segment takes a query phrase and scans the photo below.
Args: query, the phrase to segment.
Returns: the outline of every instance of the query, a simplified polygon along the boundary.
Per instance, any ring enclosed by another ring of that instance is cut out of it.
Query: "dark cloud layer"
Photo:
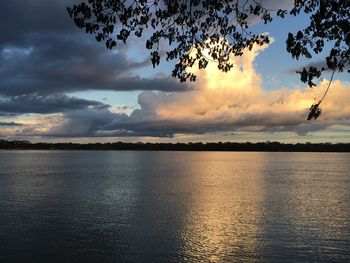
[[[15,127],[24,126],[23,124],[15,122],[11,121],[13,122],[0,122],[0,126],[4,126]]]
[[[111,90],[120,91],[143,90],[183,91],[187,88],[168,76],[160,76],[153,79],[145,79],[137,75],[134,71],[150,64],[149,60],[141,61],[132,61],[127,55],[128,46],[120,46],[117,52],[108,51],[103,45],[96,42],[92,36],[86,34],[75,27],[66,10],[66,6],[72,5],[74,1],[39,0],[33,1],[26,1],[14,0],[14,1],[0,1],[0,14],[2,21],[0,25],[0,95],[13,96],[28,94],[38,94],[45,95],[78,91],[95,90]]]
[[[164,137],[171,138],[178,134],[195,134],[199,135],[218,131],[225,132],[234,130],[238,131],[275,133],[276,132],[294,132],[300,135],[306,135],[310,132],[318,131],[324,129],[328,126],[323,124],[305,123],[302,116],[297,116],[299,121],[288,119],[283,123],[267,123],[264,114],[260,114],[251,119],[249,116],[242,117],[242,121],[222,122],[216,122],[212,123],[168,120],[157,120],[156,117],[149,118],[145,117],[148,112],[144,109],[136,110],[129,116],[124,114],[112,113],[106,109],[93,108],[89,109],[70,112],[64,115],[64,121],[59,125],[54,127],[47,133],[43,136],[56,137],[141,137],[145,136],[154,137]],[[33,135],[44,135],[42,134],[30,134]],[[142,117],[138,116],[140,114],[144,115]]]
[[[56,0],[38,0],[32,1],[13,0],[9,1],[0,1],[0,14],[1,18],[0,29],[0,45],[5,46],[27,47],[29,38],[36,35],[38,36],[53,33],[62,35],[72,33],[76,33],[76,29],[72,25],[71,21],[66,13],[65,8],[67,5],[72,3],[72,1],[66,0],[54,1]]]
[[[61,94],[57,94],[53,95],[43,96],[36,94],[32,94],[28,95],[22,95],[10,97],[0,97],[0,116],[8,114],[15,115],[30,113],[37,113],[46,114],[69,111],[73,110],[84,109],[93,107],[102,108],[108,107],[109,106],[99,102],[71,97]]]

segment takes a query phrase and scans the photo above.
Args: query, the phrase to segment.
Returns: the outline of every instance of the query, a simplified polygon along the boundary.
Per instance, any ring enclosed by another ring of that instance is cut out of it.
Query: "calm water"
[[[199,152],[124,152],[66,151],[0,151],[0,262],[164,262],[350,262],[350,154],[330,153],[283,153]]]

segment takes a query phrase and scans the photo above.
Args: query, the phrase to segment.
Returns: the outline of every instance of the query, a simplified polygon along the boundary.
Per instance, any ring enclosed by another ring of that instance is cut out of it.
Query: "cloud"
[[[202,134],[213,132],[228,132],[237,131],[274,133],[279,132],[293,132],[300,135],[305,135],[311,132],[318,131],[337,124],[349,125],[350,117],[350,108],[347,103],[350,99],[350,87],[340,81],[334,81],[328,96],[322,105],[324,111],[317,121],[310,122],[306,121],[308,110],[314,99],[315,92],[309,88],[301,89],[297,87],[293,89],[283,88],[269,92],[262,89],[261,84],[261,77],[254,68],[254,60],[265,47],[255,47],[252,52],[247,52],[241,57],[232,57],[235,67],[230,73],[223,73],[217,70],[215,64],[209,64],[206,71],[198,71],[199,81],[195,83],[196,89],[182,93],[170,93],[146,91],[141,93],[138,98],[140,109],[133,110],[129,115],[113,112],[107,108],[101,109],[96,108],[83,110],[78,112],[64,114],[61,123],[53,127],[47,135],[54,136],[77,136],[108,137],[137,136],[172,137],[178,134]],[[321,97],[328,84],[328,80],[323,80],[316,89]]]
[[[0,126],[4,126],[15,127],[24,126],[24,124],[19,123],[15,122],[11,121],[13,122],[0,122]]]
[[[121,121],[127,118],[127,114],[111,113],[107,108],[103,109],[90,109],[74,111],[67,113],[63,116],[62,121],[59,125],[54,127],[47,132],[45,136],[60,137],[98,137],[101,131],[105,125],[113,121]]]
[[[0,25],[0,46],[7,46],[26,47],[28,43],[28,37],[35,35],[42,35],[54,33],[55,34],[63,34],[76,33],[78,29],[72,27],[72,23],[66,11],[66,7],[73,2],[69,0],[62,0],[58,1],[54,0],[36,0],[32,1],[13,0],[9,1],[0,1],[0,14],[2,22]]]
[[[201,134],[221,132],[227,133],[238,132],[292,132],[303,135],[338,125],[349,125],[350,117],[350,109],[348,105],[350,98],[350,85],[340,81],[334,81],[327,97],[322,105],[323,113],[317,121],[310,122],[304,121],[316,92],[320,98],[329,82],[324,79],[315,90],[297,87],[293,89],[283,88],[269,92],[262,89],[262,78],[256,71],[254,65],[255,58],[268,46],[255,47],[252,52],[245,52],[243,56],[232,58],[236,68],[227,73],[222,73],[217,70],[217,65],[210,63],[205,71],[196,71],[198,81],[192,86],[180,83],[173,79],[161,74],[148,78],[140,76],[137,72],[150,64],[146,55],[134,60],[127,55],[132,46],[122,45],[114,52],[107,51],[103,44],[97,44],[93,37],[82,32],[74,26],[65,9],[72,1],[41,0],[27,1],[14,0],[0,2],[0,14],[2,18],[0,41],[0,116],[9,118],[16,116],[21,122],[9,120],[0,122],[2,136],[85,137],[124,137],[137,136],[172,137],[181,134]],[[138,98],[140,109],[111,107],[101,102],[71,97],[67,93],[89,90],[143,91]],[[284,1],[281,7],[289,8],[292,1]],[[275,1],[265,1],[275,8]]]
[[[37,94],[46,95],[60,93],[68,93],[77,91],[100,90],[126,91],[143,90],[184,91],[189,88],[186,84],[181,84],[174,79],[160,74],[154,77],[146,78],[140,76],[136,71],[151,64],[148,55],[138,59],[133,59],[128,56],[132,43],[125,45],[119,45],[117,50],[111,51],[107,50],[103,43],[97,43],[94,37],[83,32],[76,27],[66,11],[66,6],[72,5],[71,1],[42,0],[28,1],[13,0],[15,1],[1,1],[0,6],[0,13],[2,20],[0,27],[1,34],[0,39],[0,95],[14,96],[28,94]]]
[[[44,96],[36,94],[31,94],[29,95],[22,95],[10,97],[0,96],[0,115],[5,115],[9,114],[13,115],[17,115],[29,113],[36,113],[47,114],[81,109],[94,107],[103,108],[109,106],[102,103],[94,101],[82,99],[61,94],[57,94]]]
[[[139,62],[133,61],[128,58],[125,51],[121,50],[118,52],[109,52],[94,42],[88,41],[77,36],[64,37],[55,35],[44,36],[35,36],[28,44],[27,48],[8,47],[4,48],[1,53],[0,74],[0,94],[7,95],[13,95],[37,93],[42,94],[63,93],[88,90],[108,90],[121,91],[144,90],[185,91],[188,87],[167,76],[159,75],[153,78],[145,79],[132,72],[149,64],[148,60]]]

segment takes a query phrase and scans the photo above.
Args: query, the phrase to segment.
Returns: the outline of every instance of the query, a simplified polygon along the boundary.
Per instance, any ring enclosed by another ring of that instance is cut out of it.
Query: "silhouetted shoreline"
[[[126,150],[149,151],[259,151],[282,152],[350,152],[350,143],[339,143],[335,144],[329,143],[300,143],[294,144],[274,142],[264,142],[252,143],[248,142],[244,143],[229,142],[207,143],[143,143],[139,142],[135,143],[118,142],[112,143],[90,143],[86,144],[76,143],[32,143],[28,141],[18,140],[10,141],[0,140],[0,149],[3,150]]]

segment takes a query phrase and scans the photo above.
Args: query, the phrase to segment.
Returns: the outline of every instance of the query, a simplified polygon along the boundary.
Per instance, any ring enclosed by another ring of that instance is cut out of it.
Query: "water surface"
[[[67,151],[0,151],[0,262],[205,262],[350,262],[350,153],[275,153],[207,152]]]

